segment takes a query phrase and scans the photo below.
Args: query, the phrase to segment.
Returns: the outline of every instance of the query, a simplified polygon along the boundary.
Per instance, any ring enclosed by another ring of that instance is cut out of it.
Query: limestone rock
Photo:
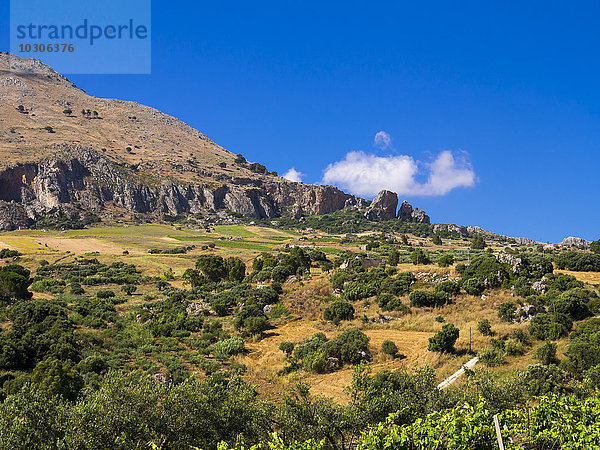
[[[566,237],[560,244],[561,246],[570,247],[577,247],[588,248],[591,242],[581,238],[577,237]]]
[[[398,203],[398,197],[396,193],[386,190],[382,190],[373,201],[364,216],[369,220],[374,221],[381,221],[390,220],[396,217],[396,211]]]
[[[404,200],[398,212],[398,219],[405,222],[412,222],[429,224],[430,220],[429,216],[423,211],[416,208],[413,209],[412,205]]]

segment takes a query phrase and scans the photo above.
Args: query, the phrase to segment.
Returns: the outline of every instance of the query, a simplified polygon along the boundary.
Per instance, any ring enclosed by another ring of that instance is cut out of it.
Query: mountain
[[[177,119],[150,107],[127,101],[92,97],[48,66],[35,59],[24,59],[8,53],[0,53],[0,214],[0,230],[27,226],[29,222],[50,213],[90,212],[108,218],[129,218],[133,215],[157,216],[224,210],[258,218],[269,218],[283,215],[324,214],[347,208],[365,208],[368,202],[330,186],[307,185],[288,181],[267,170],[264,165],[249,162],[219,146],[203,134]]]

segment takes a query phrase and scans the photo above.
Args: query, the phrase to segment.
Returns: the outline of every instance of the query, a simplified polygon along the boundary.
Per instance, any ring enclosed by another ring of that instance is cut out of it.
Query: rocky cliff
[[[45,158],[37,162],[17,163],[0,172],[0,229],[7,230],[26,227],[30,221],[51,211],[64,210],[75,208],[103,215],[127,215],[132,213],[157,217],[168,215],[224,210],[257,218],[270,218],[288,214],[324,214],[347,208],[365,208],[368,202],[329,186],[318,186],[284,182],[264,182],[260,180],[228,179],[208,184],[171,181],[155,183],[146,179],[145,174],[132,172],[129,166],[116,163],[90,147],[71,145],[59,147],[52,157]]]

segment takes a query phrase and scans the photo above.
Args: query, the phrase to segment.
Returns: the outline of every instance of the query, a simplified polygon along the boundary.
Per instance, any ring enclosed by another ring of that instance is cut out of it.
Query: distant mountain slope
[[[368,202],[330,186],[316,186],[290,182],[270,172],[261,164],[247,162],[216,144],[203,134],[179,120],[152,108],[132,102],[91,97],[53,69],[37,60],[21,58],[8,53],[0,53],[0,228],[7,229],[24,226],[26,222],[50,211],[87,211],[110,217],[126,216],[134,213],[158,216],[206,210],[227,210],[256,218],[275,217],[285,214],[322,214],[350,207],[365,207]]]

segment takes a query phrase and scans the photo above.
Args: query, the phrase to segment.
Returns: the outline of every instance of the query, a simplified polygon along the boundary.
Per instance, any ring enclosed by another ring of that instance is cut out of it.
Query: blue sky
[[[421,7],[415,2],[218,2],[152,1],[152,75],[69,75],[70,79],[93,96],[127,99],[150,105],[184,120],[226,148],[283,174],[292,167],[303,173],[305,183],[333,179],[344,188],[358,186],[346,172],[349,152],[363,164],[379,160],[380,168],[398,171],[387,175],[388,182],[406,188],[400,197],[427,211],[433,221],[480,226],[495,232],[553,242],[570,235],[599,239],[600,93],[599,2],[534,2],[429,2]],[[453,170],[442,170],[433,184],[426,181],[434,170],[430,164],[448,153],[455,158]],[[472,171],[472,187],[453,187],[457,171]],[[375,145],[374,138],[382,130],[391,137],[391,145]],[[8,29],[8,5],[2,5],[0,29]],[[0,48],[8,49],[8,31],[0,37]],[[342,161],[333,172],[324,172],[329,165]],[[378,172],[377,182],[386,176]]]

